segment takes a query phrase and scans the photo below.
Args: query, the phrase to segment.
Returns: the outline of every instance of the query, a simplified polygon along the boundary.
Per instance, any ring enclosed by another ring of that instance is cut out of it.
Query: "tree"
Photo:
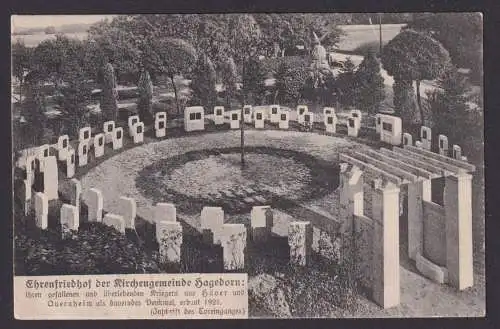
[[[198,58],[198,61],[193,73],[193,79],[191,83],[191,88],[193,91],[193,100],[196,104],[200,104],[206,107],[211,108],[214,106],[217,98],[216,89],[216,76],[215,67],[213,63],[208,56],[203,55]]]
[[[302,96],[304,87],[309,76],[309,67],[305,61],[301,61],[291,62],[285,61],[280,64],[275,78],[276,80],[276,97],[280,103],[292,103],[295,107]]]
[[[356,84],[356,67],[349,56],[343,63],[336,81],[336,86],[338,97],[339,102],[344,106],[355,106],[358,98],[357,93],[359,90]]]
[[[173,87],[175,98],[177,113],[181,113],[177,87],[174,79],[176,74],[178,75],[189,72],[193,67],[197,60],[197,55],[196,51],[192,45],[182,39],[166,38],[148,38],[148,43],[150,50],[147,57],[146,65],[145,65],[148,70],[155,70],[169,77]]]
[[[105,121],[116,121],[117,119],[118,106],[117,101],[118,94],[116,88],[117,87],[116,78],[113,66],[111,63],[107,62],[103,68],[102,90],[100,103],[100,107]]]
[[[88,120],[89,110],[87,106],[89,105],[91,98],[91,89],[86,81],[86,77],[83,72],[82,68],[76,68],[73,72],[66,77],[68,82],[61,89],[62,96],[60,106],[62,113],[62,117],[68,130],[69,136],[77,137],[79,130],[88,124]]]
[[[355,75],[357,92],[356,90],[357,103],[360,110],[372,113],[377,113],[380,108],[380,105],[385,97],[384,80],[380,73],[380,64],[373,52],[365,56]]]
[[[252,58],[247,61],[246,66],[244,70],[247,73],[243,77],[243,84],[244,92],[248,98],[251,98],[254,104],[261,103],[265,97],[266,90],[265,81],[266,77],[266,73],[262,69],[261,64],[259,60],[255,58]]]
[[[440,43],[424,33],[420,33],[412,30],[404,30],[394,38],[383,48],[382,61],[384,69],[396,80],[416,82],[416,92],[418,108],[420,112],[420,116],[423,121],[424,116],[420,94],[420,82],[423,80],[433,80],[437,78],[446,70],[450,63],[450,58],[448,52]]]
[[[437,40],[449,51],[452,62],[458,66],[472,69],[474,80],[480,80],[482,76],[482,63],[483,33],[482,18],[480,13],[428,13],[424,14],[417,14],[414,20],[408,23],[407,27],[419,31],[428,33],[436,40]]]
[[[472,130],[470,127],[473,126],[473,120],[469,120],[470,118],[469,104],[471,100],[470,94],[470,86],[465,77],[458,72],[456,67],[451,67],[438,81],[439,89],[432,90],[427,93],[427,102],[433,116],[434,128],[441,133],[446,135],[455,140],[460,141],[462,140],[461,136],[465,134],[471,134]],[[479,129],[480,133],[483,130]]]
[[[25,76],[30,72],[31,66],[31,57],[32,53],[31,48],[26,47],[23,41],[17,40],[12,46],[12,71],[15,78],[19,81],[20,85],[19,98],[19,102],[22,103],[22,97],[24,90]]]
[[[396,113],[402,117],[402,121],[406,124],[411,125],[417,125],[421,123],[422,119],[420,116],[420,112],[416,111],[416,103],[414,91],[411,81],[399,80],[395,80],[393,87],[394,100],[393,100]]]
[[[152,96],[153,98],[153,84],[150,75],[148,71],[142,68],[138,84],[139,94],[138,104],[138,108],[139,114],[143,122],[148,125],[152,123],[153,121]]]
[[[28,133],[23,136],[28,138],[29,143],[36,145],[41,145],[44,134],[44,129],[47,122],[47,118],[45,115],[45,111],[46,105],[44,96],[41,92],[41,83],[37,80],[32,81],[27,81],[26,88],[26,96],[25,102],[21,104],[21,115],[26,121],[28,129],[25,131]]]
[[[237,88],[238,83],[237,81],[238,77],[236,65],[232,58],[228,58],[224,63],[221,68],[221,74],[224,87],[225,91],[226,100],[226,104],[229,110],[232,108],[232,100],[237,97],[238,87]]]

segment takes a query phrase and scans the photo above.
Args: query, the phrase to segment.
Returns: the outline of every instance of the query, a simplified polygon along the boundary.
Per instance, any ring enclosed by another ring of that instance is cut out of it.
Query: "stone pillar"
[[[219,230],[220,231],[224,223],[224,210],[220,207],[204,207],[201,212],[200,220],[201,226],[203,232],[205,243],[211,243],[220,244]]]
[[[420,180],[408,184],[408,247],[409,259],[416,260],[417,253],[423,254],[423,201],[431,202],[431,180]]]
[[[78,231],[79,225],[79,212],[77,207],[72,205],[67,204],[63,204],[60,211],[60,221],[61,227],[62,239],[65,239],[71,236],[73,231]]]
[[[23,211],[24,215],[26,216],[30,214],[32,201],[32,193],[31,186],[28,179],[27,180],[23,180],[23,184],[21,185],[20,198],[22,203]]]
[[[120,198],[118,202],[118,215],[122,216],[123,219],[125,224],[125,228],[130,229],[135,229],[135,220],[137,212],[135,200],[133,198],[125,197],[120,197]]]
[[[94,144],[94,149],[95,157],[98,158],[104,155],[105,136],[103,133],[99,133],[94,136],[94,141],[93,146]]]
[[[181,258],[181,248],[183,241],[183,232],[181,224],[179,222],[165,221],[161,221],[157,223],[157,241],[159,244],[160,262],[166,264],[164,263],[169,263],[180,264]]]
[[[343,225],[343,232],[352,232],[353,226],[353,220],[355,215],[362,216],[364,211],[363,206],[363,200],[364,196],[363,189],[363,171],[354,165],[349,171],[349,164],[341,164],[340,177],[340,202],[338,210],[339,212],[339,219]]]
[[[123,128],[121,127],[119,127],[114,129],[112,143],[113,150],[117,150],[122,148],[123,146]]]
[[[272,210],[269,206],[254,206],[251,211],[251,236],[254,243],[263,243],[267,242],[270,236],[272,231],[274,218]]]
[[[58,171],[57,160],[55,156],[50,156],[42,159],[44,169],[44,173],[43,177],[44,181],[44,193],[47,197],[49,201],[58,199]]]
[[[224,270],[228,271],[235,270],[240,270],[244,268],[245,264],[245,253],[247,237],[247,233],[244,224],[224,224],[221,229],[220,238],[220,242],[222,246],[223,250],[223,256]]]
[[[176,208],[174,204],[166,203],[157,203],[154,210],[154,222],[156,226],[156,232],[157,240],[160,235],[159,228],[160,230],[160,223],[165,222],[177,222],[176,217]]]
[[[82,189],[80,181],[74,178],[70,180],[70,204],[75,206],[80,210],[81,197]]]
[[[103,198],[102,193],[99,189],[91,188],[88,192],[87,196],[88,220],[90,222],[101,222],[103,213]]]
[[[109,213],[104,216],[103,221],[104,224],[112,227],[118,231],[123,234],[125,233],[125,223],[123,217],[119,215]]]
[[[44,193],[39,192],[35,194],[34,198],[35,218],[35,225],[41,229],[47,229],[48,225],[48,199]]]
[[[403,136],[403,145],[407,145],[412,146],[413,144],[413,142],[412,135],[408,133],[404,133]]]
[[[373,277],[372,288],[373,298],[375,302],[384,308],[388,308],[396,306],[400,303],[400,277],[399,254],[399,198],[400,188],[390,183],[384,186],[380,180],[374,180],[374,190],[372,196],[373,218],[374,227],[373,236],[373,254],[372,261]]]
[[[68,147],[68,152],[66,160],[66,176],[67,178],[71,178],[74,176],[75,172],[75,165],[76,167],[75,160],[75,150],[72,148]]]
[[[300,221],[296,221],[294,222],[290,222],[288,232],[288,243],[290,247],[290,263],[293,265],[303,266],[307,266],[310,262],[310,257],[312,250],[313,230],[312,226],[310,222]]]
[[[447,176],[445,181],[444,198],[444,203],[446,223],[446,266],[448,270],[448,282],[453,286],[461,290],[465,289],[473,285],[473,254],[472,231],[472,176],[468,174],[463,174],[458,176]]]
[[[168,203],[157,203],[155,207],[154,217],[154,221],[157,222],[167,221],[168,222],[176,222],[176,208],[174,204]]]

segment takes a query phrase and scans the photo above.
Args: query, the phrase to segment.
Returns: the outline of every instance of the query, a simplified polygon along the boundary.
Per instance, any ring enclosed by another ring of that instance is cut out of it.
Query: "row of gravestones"
[[[255,129],[263,129],[266,120],[273,124],[278,124],[279,129],[289,129],[290,112],[281,108],[280,105],[271,105],[267,107],[255,109],[250,105],[243,106],[243,122],[250,124],[254,124]],[[201,106],[186,107],[184,113],[184,127],[185,131],[205,130],[205,119],[204,108]],[[217,126],[229,123],[231,129],[239,129],[241,121],[241,110],[226,111],[230,115],[226,118],[226,112],[223,106],[214,106],[213,122]],[[310,112],[307,105],[298,105],[296,109],[297,119],[298,124],[303,127],[312,129],[314,122],[314,113]],[[338,120],[333,107],[327,107],[323,108],[325,131],[331,133],[335,133]],[[361,112],[358,110],[353,110],[351,114],[348,129],[348,136],[357,137],[359,132],[361,120]]]
[[[247,237],[247,227],[243,224],[234,224],[224,223],[224,210],[220,207],[204,207],[201,212],[200,221],[204,241],[209,244],[222,245],[223,249],[224,270],[236,270],[243,269],[245,264],[245,252]],[[310,222],[302,221],[294,221],[289,223],[288,236],[288,244],[290,248],[290,264],[297,266],[305,266],[309,264],[312,247],[312,226]],[[270,206],[254,206],[251,211],[250,218],[250,238],[255,244],[262,245],[266,243],[271,237],[274,223],[274,217],[273,212]]]
[[[415,146],[424,149],[431,151],[432,145],[432,131],[430,127],[422,126],[420,130],[420,140],[415,141]],[[438,145],[439,155],[450,156],[449,151],[449,144],[447,135],[440,134],[438,137]],[[452,152],[451,157],[457,160],[467,161],[467,157],[462,155],[462,150],[460,146],[455,144],[452,148]],[[413,139],[412,135],[408,133],[403,133],[403,144],[411,146],[413,145]]]
[[[224,270],[242,270],[245,265],[245,252],[247,240],[247,230],[244,224],[232,224],[224,223],[224,213],[221,207],[203,207],[200,218],[204,240],[209,243],[222,246]],[[181,259],[181,248],[183,241],[183,228],[177,220],[175,205],[168,203],[157,203],[154,212],[154,221],[156,225],[156,239],[159,245],[160,263],[180,264]],[[101,222],[125,235],[126,229],[135,229],[135,221],[137,213],[137,207],[134,198],[120,197],[116,213],[108,213],[103,216],[103,197],[100,190],[92,188],[86,194],[88,222]],[[308,222],[291,222],[289,228],[289,236],[290,256],[291,264],[303,266],[307,265],[312,246],[312,225]],[[82,189],[79,180],[74,179],[70,180],[69,197],[70,202],[62,205],[60,209],[60,220],[62,239],[66,239],[77,233],[80,223]],[[250,236],[255,243],[264,243],[269,239],[273,226],[273,213],[270,206],[254,206],[251,212],[251,231]],[[43,230],[48,228],[48,219],[49,205],[47,196],[43,192],[38,192],[34,195],[35,225]]]

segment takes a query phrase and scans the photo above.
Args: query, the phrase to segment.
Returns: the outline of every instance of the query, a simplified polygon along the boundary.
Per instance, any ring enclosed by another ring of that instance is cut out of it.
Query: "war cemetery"
[[[13,102],[15,275],[33,275],[149,273],[248,273],[251,317],[379,317],[484,316],[485,310],[484,171],[480,37],[475,34],[482,26],[481,18],[472,14],[416,14],[379,14],[384,25],[365,25],[373,40],[353,46],[360,34],[350,32],[367,18],[354,14],[301,14],[151,15],[119,16],[92,24],[84,41],[58,35],[31,47],[13,39]],[[442,20],[463,27],[446,33],[429,33],[443,27]]]

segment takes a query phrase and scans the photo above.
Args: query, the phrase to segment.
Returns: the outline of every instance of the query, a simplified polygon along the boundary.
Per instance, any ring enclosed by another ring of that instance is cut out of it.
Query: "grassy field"
[[[377,42],[379,41],[379,25],[341,25],[340,27],[346,34],[342,36],[340,41],[336,48],[339,50],[352,51],[364,43]],[[382,24],[382,39],[383,43],[386,43],[395,37],[400,31],[405,24]]]

